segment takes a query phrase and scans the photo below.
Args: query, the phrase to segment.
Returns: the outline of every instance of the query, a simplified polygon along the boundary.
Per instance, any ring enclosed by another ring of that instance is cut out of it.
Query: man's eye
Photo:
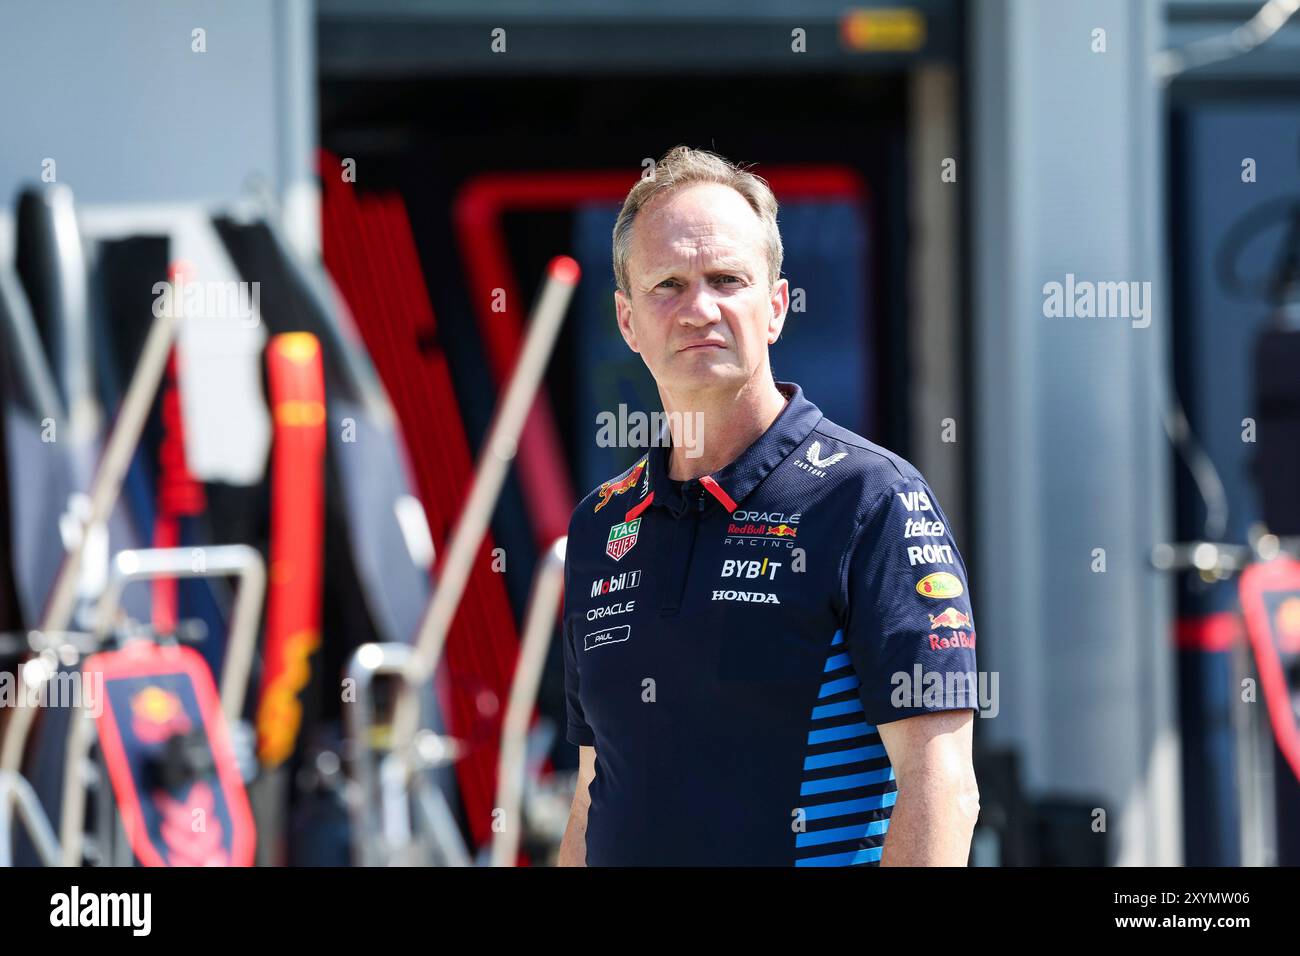
[[[738,282],[740,281],[739,277],[732,275],[719,276],[718,281],[723,282]]]
[[[662,281],[658,285],[658,287],[663,287],[668,286],[671,284],[676,284],[676,279],[667,279]]]

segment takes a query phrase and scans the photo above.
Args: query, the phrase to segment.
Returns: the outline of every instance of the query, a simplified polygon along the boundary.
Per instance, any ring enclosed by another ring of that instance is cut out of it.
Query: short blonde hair
[[[778,204],[767,182],[762,178],[714,153],[679,145],[666,152],[656,165],[653,176],[639,180],[628,193],[613,229],[613,267],[617,288],[628,294],[630,283],[628,268],[632,227],[638,213],[655,198],[678,188],[697,183],[714,183],[730,187],[744,197],[758,217],[765,234],[769,282],[774,285],[780,276],[783,257],[783,248],[777,221]]]

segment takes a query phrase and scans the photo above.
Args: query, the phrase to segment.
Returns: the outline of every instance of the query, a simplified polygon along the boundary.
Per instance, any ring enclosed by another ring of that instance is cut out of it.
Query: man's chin
[[[693,358],[684,353],[679,353],[678,358],[687,358],[686,362],[676,362],[666,377],[664,384],[668,384],[675,390],[690,390],[740,384],[746,380],[747,372],[735,364],[726,353],[719,350],[719,354],[711,361],[697,357]]]
[[[729,349],[710,347],[698,347],[681,351],[675,354],[675,359],[678,364],[685,363],[686,367],[701,369],[705,368],[727,370],[736,370],[735,355]]]

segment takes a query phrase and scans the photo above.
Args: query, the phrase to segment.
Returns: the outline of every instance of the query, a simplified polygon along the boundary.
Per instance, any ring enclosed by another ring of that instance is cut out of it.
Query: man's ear
[[[639,354],[634,330],[632,326],[632,306],[630,297],[621,290],[616,290],[614,294],[619,331],[631,351]]]
[[[773,286],[770,302],[771,308],[771,317],[769,321],[767,341],[769,345],[774,344],[779,338],[783,328],[789,305],[789,287],[787,278],[780,278]]]

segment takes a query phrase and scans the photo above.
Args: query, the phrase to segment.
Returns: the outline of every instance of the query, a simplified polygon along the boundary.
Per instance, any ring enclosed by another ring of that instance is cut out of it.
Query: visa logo
[[[896,493],[906,508],[909,512],[924,511],[933,511],[931,502],[927,495],[924,491],[913,491],[904,493]]]

